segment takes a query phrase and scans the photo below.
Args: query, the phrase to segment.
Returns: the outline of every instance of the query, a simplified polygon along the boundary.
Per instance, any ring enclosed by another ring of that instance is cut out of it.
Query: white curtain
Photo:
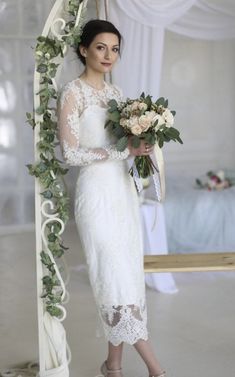
[[[111,0],[109,4],[109,20],[113,22],[121,32],[124,38],[124,47],[120,61],[113,74],[113,81],[122,87],[126,96],[136,97],[143,91],[152,94],[154,99],[160,95],[169,97],[170,104],[177,112],[176,125],[181,131],[184,145],[180,146],[174,143],[165,146],[164,151],[167,173],[172,178],[167,188],[167,200],[171,202],[170,198],[171,194],[182,196],[184,186],[193,190],[195,179],[198,175],[214,169],[223,168],[234,168],[235,129],[234,125],[235,73],[234,69],[235,59],[235,1],[225,0],[197,0],[193,1],[163,0],[152,1],[148,0],[139,1],[131,0]],[[183,221],[177,215],[179,208],[175,212],[176,227],[178,234],[184,235],[188,240],[200,238],[199,234],[193,236],[178,229]],[[168,207],[166,203],[168,229],[175,227]],[[200,249],[206,251],[211,246],[205,238],[204,244],[200,243]],[[182,244],[173,248],[170,243],[170,250],[182,250]],[[180,189],[176,192],[174,179],[181,184]],[[220,249],[226,247],[224,242],[220,242]],[[196,250],[195,242],[190,251]],[[180,205],[186,205],[183,197]],[[195,233],[195,226],[190,229]],[[188,219],[183,218],[187,225]],[[212,220],[217,221],[215,215]],[[230,218],[228,212],[226,218]],[[231,236],[227,243],[231,241]]]
[[[124,38],[124,48],[121,61],[114,71],[113,76],[114,81],[120,84],[124,91],[125,95],[132,97],[138,96],[142,90],[147,91],[155,97],[158,97],[161,79],[161,72],[164,44],[164,33],[166,29],[190,37],[198,39],[214,40],[218,40],[230,38],[235,38],[235,3],[230,0],[147,0],[140,1],[136,0],[111,0],[109,4],[108,17],[121,31]],[[130,76],[129,68],[132,64],[133,68]],[[104,18],[104,13],[101,12]]]

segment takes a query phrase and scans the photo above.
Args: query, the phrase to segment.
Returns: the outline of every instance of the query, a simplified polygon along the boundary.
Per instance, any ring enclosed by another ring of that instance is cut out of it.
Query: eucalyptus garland
[[[83,14],[76,26],[76,19],[79,7],[83,1],[75,0],[69,0],[66,10],[69,16],[64,29],[64,35],[60,40],[53,36],[38,36],[35,51],[36,70],[40,75],[40,89],[37,95],[40,96],[40,104],[38,108],[34,109],[33,113],[26,112],[27,122],[32,128],[39,127],[39,135],[40,139],[36,146],[39,153],[39,158],[36,163],[27,165],[29,174],[38,179],[42,190],[41,194],[44,199],[50,199],[53,203],[59,218],[65,223],[68,221],[69,211],[69,200],[63,179],[68,170],[64,167],[62,162],[56,158],[56,148],[59,143],[57,136],[57,129],[56,106],[53,107],[53,102],[57,101],[58,95],[53,85],[53,80],[55,77],[59,66],[58,62],[58,58],[63,58],[66,46],[76,47],[80,41],[81,29],[83,21]],[[57,304],[61,303],[61,294],[60,283],[57,278],[54,266],[47,252],[43,249],[40,254],[42,263],[46,268],[47,273],[43,278],[43,293],[42,298],[45,298],[45,308],[51,315],[59,317],[62,315],[62,311]],[[60,235],[61,225],[57,220],[48,222],[46,235],[48,247],[54,258],[60,258],[68,248],[65,247]],[[41,121],[36,123],[34,113],[39,114]]]

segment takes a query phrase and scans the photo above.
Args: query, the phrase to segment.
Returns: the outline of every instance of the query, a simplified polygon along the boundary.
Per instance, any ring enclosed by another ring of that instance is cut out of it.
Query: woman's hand
[[[138,148],[134,148],[131,144],[131,138],[129,138],[128,145],[129,150],[131,155],[136,156],[148,155],[152,153],[154,148],[154,146],[145,142],[144,140],[141,140],[140,146]]]

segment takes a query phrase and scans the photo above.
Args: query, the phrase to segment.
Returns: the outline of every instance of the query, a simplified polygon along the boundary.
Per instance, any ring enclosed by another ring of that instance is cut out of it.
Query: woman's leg
[[[118,346],[114,346],[111,342],[108,342],[108,355],[106,364],[108,369],[119,369],[121,368],[122,358],[123,346],[123,342],[119,345]]]
[[[149,373],[150,376],[159,375],[163,372],[163,370],[160,365],[154,354],[153,350],[148,340],[146,341],[141,339],[135,343],[134,346],[137,351],[145,363],[148,369]]]

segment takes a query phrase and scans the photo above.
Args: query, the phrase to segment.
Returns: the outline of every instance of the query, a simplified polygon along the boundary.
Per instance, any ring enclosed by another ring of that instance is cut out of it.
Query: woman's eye
[[[119,48],[115,48],[112,50],[116,53],[118,53],[119,52]]]
[[[104,49],[104,46],[97,46],[97,49],[100,50]]]

